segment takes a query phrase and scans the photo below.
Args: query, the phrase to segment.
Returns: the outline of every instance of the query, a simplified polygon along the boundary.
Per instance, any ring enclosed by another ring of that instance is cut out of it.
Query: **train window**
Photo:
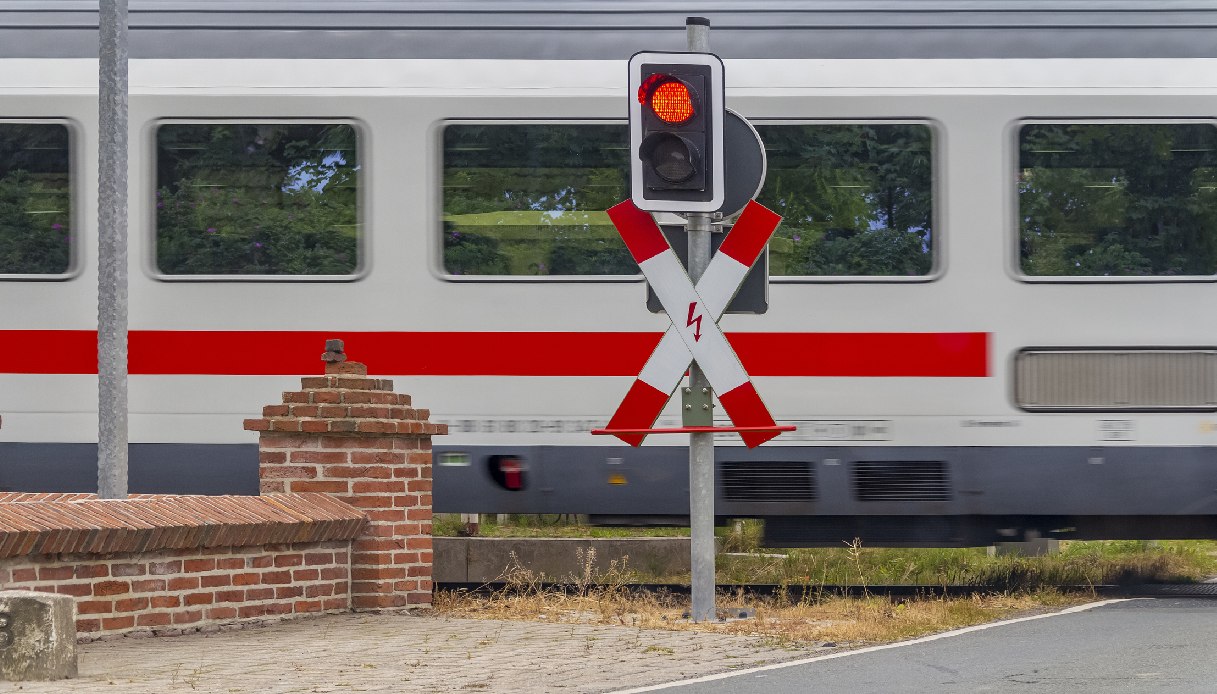
[[[638,269],[604,210],[628,197],[628,131],[622,122],[549,122],[471,123],[449,122],[442,132],[443,181],[442,186],[442,269],[449,276],[575,277],[592,275],[637,278]]]
[[[72,260],[73,234],[70,181],[70,133],[66,124],[49,122],[0,122],[0,274],[12,279],[61,277],[69,272]]]
[[[327,122],[162,122],[156,129],[156,267],[163,276],[184,276],[195,279],[296,277],[350,279],[360,268],[359,172],[358,135],[354,124]]]
[[[1018,190],[1020,270],[1028,277],[1210,277],[1217,273],[1217,130],[1211,122],[1172,122],[1025,123],[1018,132],[1019,157]]]
[[[783,220],[769,246],[770,275],[809,278],[925,278],[934,270],[934,129],[926,123],[894,122],[872,123],[805,122],[755,125],[765,145],[768,163],[767,178],[758,201],[782,215]]]

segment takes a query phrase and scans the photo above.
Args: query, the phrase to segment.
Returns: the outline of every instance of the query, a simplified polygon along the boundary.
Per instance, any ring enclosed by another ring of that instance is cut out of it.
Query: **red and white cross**
[[[607,210],[610,217],[673,322],[660,341],[605,429],[634,432],[650,428],[683,378],[691,359],[698,363],[730,419],[737,427],[766,429],[740,432],[747,447],[754,447],[778,435],[773,418],[758,395],[740,361],[717,323],[782,218],[755,201],[750,201],[714,255],[696,287],[651,215],[637,208],[632,201],[625,201]],[[640,445],[646,433],[615,433],[617,437],[633,446]]]

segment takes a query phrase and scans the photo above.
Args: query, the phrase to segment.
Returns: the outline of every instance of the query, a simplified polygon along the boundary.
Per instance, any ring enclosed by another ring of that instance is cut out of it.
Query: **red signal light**
[[[687,122],[695,115],[693,96],[688,86],[683,82],[669,75],[653,74],[639,88],[639,102],[650,107],[653,113],[664,122],[675,125]]]

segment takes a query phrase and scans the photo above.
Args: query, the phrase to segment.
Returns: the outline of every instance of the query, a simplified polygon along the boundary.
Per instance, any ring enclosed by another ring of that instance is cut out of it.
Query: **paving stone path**
[[[713,634],[534,622],[454,619],[430,615],[338,615],[225,632],[156,638],[126,638],[83,644],[80,648],[80,675],[78,679],[43,683],[0,683],[0,692],[161,694],[177,692],[201,692],[225,694],[343,692],[481,692],[501,694],[549,692],[594,693],[647,685],[802,657],[811,651],[776,648],[759,638]]]

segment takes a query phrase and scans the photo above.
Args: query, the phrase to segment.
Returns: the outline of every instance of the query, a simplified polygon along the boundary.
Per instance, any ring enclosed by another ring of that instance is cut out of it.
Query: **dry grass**
[[[896,601],[880,596],[853,598],[818,594],[796,602],[784,598],[748,599],[720,594],[715,601],[719,607],[752,607],[756,615],[747,619],[715,622],[693,623],[684,617],[689,608],[688,597],[665,594],[639,593],[628,588],[629,573],[625,566],[612,565],[604,574],[592,575],[592,556],[583,556],[583,575],[569,577],[573,589],[567,592],[541,588],[540,577],[515,564],[502,577],[509,587],[490,596],[454,591],[439,591],[433,597],[434,613],[445,616],[485,619],[538,620],[556,623],[619,625],[668,630],[690,630],[763,637],[774,643],[794,647],[830,644],[859,645],[891,642],[1082,602],[1092,596],[1068,595],[1053,591],[1016,594],[996,594],[962,598],[921,598]]]

